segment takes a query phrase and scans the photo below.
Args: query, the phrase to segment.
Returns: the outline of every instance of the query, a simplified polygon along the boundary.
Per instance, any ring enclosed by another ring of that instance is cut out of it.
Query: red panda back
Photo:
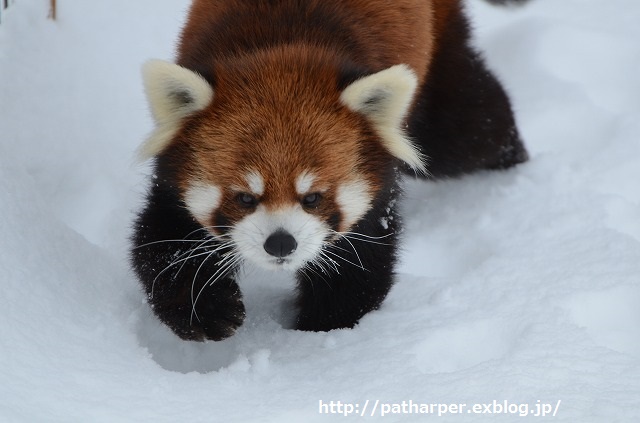
[[[291,0],[267,1],[243,0],[228,0],[222,1],[194,0],[179,46],[178,64],[198,72],[213,81],[212,67],[213,63],[260,49],[266,49],[283,44],[300,43],[324,47],[372,73],[400,63],[407,64],[416,74],[419,84],[424,80],[432,53],[434,7],[437,9],[458,1],[398,0],[311,0],[307,1]]]

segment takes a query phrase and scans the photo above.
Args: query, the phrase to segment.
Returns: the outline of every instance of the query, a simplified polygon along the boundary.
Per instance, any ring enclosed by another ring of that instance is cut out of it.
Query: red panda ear
[[[414,73],[408,66],[401,64],[362,78],[350,84],[342,93],[340,98],[343,104],[368,118],[378,132],[386,148],[392,155],[406,163],[416,171],[426,173],[425,162],[423,155],[418,149],[407,137],[402,128],[405,123],[405,118],[411,103],[417,87],[417,79]]]
[[[152,157],[162,152],[174,136],[184,118],[207,107],[213,98],[213,90],[206,80],[198,74],[178,65],[160,60],[152,60],[145,63],[142,70],[146,95],[157,127],[141,147],[139,151],[140,158],[144,160]]]

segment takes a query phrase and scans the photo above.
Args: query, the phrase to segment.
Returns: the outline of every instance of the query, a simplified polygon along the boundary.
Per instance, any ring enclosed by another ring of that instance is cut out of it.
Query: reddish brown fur
[[[462,7],[459,0],[435,0],[433,3],[433,27],[434,49],[435,50],[439,47],[439,43],[441,36],[445,31],[447,26],[454,17],[460,16]]]
[[[212,105],[190,120],[174,146],[190,156],[181,178],[182,189],[186,190],[191,180],[198,179],[223,187],[227,208],[223,212],[235,222],[247,212],[237,207],[228,208],[235,203],[232,198],[236,193],[231,187],[243,187],[250,192],[243,175],[257,169],[265,181],[265,192],[260,204],[272,209],[301,202],[295,187],[296,178],[305,171],[310,171],[317,176],[312,189],[325,191],[323,205],[315,212],[329,219],[337,188],[336,181],[351,181],[357,175],[368,180],[374,193],[382,184],[376,172],[391,157],[369,131],[364,118],[339,105],[339,92],[336,88],[332,57],[329,52],[297,46],[286,46],[271,51],[257,54],[248,61],[242,58],[228,61],[224,68],[216,66],[217,87]],[[367,161],[360,161],[363,154],[367,154]]]
[[[273,1],[231,0],[224,1],[194,0],[179,48],[178,64],[203,71],[214,62],[277,42],[282,43],[301,41],[314,45],[324,45],[332,48],[334,55],[349,55],[350,60],[373,71],[381,70],[396,64],[405,63],[415,71],[421,84],[425,76],[430,62],[434,34],[433,15],[445,17],[449,15],[438,12],[458,4],[458,0],[355,0],[330,1],[326,0],[311,0],[305,1],[291,0]],[[243,25],[225,26],[230,16],[241,17]]]
[[[337,184],[359,177],[369,181],[373,197],[382,185],[379,170],[392,160],[362,116],[347,109],[339,102],[341,73],[346,67],[373,72],[403,63],[411,66],[421,83],[426,76],[437,34],[444,26],[440,23],[432,24],[433,17],[445,19],[459,1],[395,0],[393,4],[385,0],[307,0],[256,1],[252,0],[230,0],[226,1],[194,0],[181,40],[178,63],[202,74],[214,86],[214,100],[209,107],[189,120],[175,146],[190,155],[180,179],[183,191],[195,178],[224,188],[223,211],[233,223],[248,213],[234,204],[232,187],[247,187],[243,175],[257,169],[265,180],[265,193],[259,202],[269,209],[299,203],[300,197],[295,190],[295,180],[303,171],[310,170],[318,176],[313,189],[325,188],[323,207],[315,211],[327,219],[335,200]]]

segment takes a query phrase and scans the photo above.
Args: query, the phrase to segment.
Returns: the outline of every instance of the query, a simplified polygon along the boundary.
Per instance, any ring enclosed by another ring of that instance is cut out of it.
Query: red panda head
[[[269,268],[297,269],[320,257],[323,245],[349,230],[369,211],[398,159],[419,171],[425,171],[421,155],[403,133],[402,127],[416,87],[416,78],[406,65],[398,65],[358,79],[342,87],[340,67],[330,55],[286,45],[275,50],[234,58],[214,66],[212,85],[193,71],[166,62],[152,61],[144,66],[145,87],[157,127],[141,150],[143,156],[170,155],[182,201],[195,220],[212,234],[221,238],[243,257]]]

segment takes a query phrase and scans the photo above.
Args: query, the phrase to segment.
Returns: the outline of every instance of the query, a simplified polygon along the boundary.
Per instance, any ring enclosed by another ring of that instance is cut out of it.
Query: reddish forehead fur
[[[389,161],[388,153],[367,134],[368,127],[364,119],[341,104],[334,58],[323,49],[312,49],[299,45],[289,45],[247,56],[228,60],[215,67],[216,85],[213,103],[192,122],[188,137],[189,149],[194,153],[189,168],[183,177],[185,183],[194,178],[204,180],[222,187],[248,187],[243,175],[256,170],[265,182],[263,205],[272,206],[297,202],[299,196],[295,188],[295,181],[303,172],[310,171],[316,176],[313,188],[334,191],[338,184],[360,177],[368,180],[375,191],[379,183],[374,172],[376,159]],[[360,160],[364,153],[368,160]]]

